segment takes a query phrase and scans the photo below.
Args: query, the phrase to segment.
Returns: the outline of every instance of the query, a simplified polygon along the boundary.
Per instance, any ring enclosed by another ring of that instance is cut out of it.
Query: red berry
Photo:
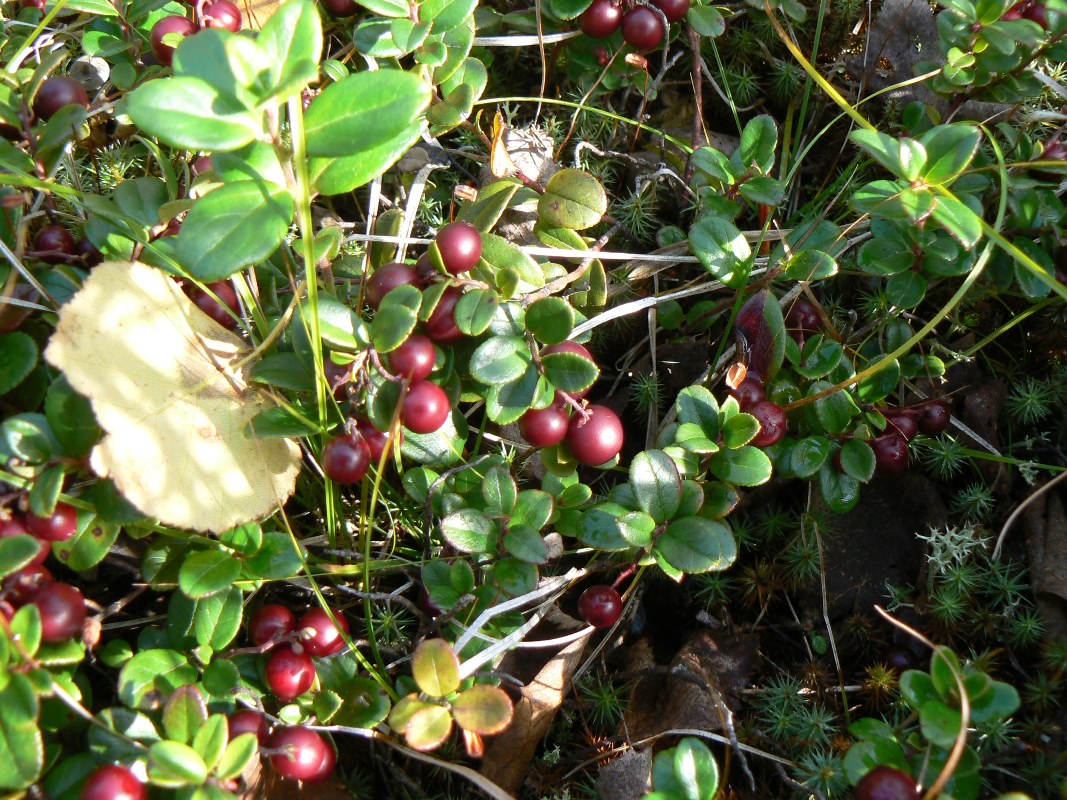
[[[316,607],[309,610],[302,615],[297,624],[297,630],[303,632],[301,643],[304,649],[309,655],[318,657],[331,655],[344,649],[345,643],[341,632],[348,633],[349,627],[347,620],[339,610],[331,609],[338,624],[334,624],[325,610],[320,607]],[[308,630],[312,631],[309,636]]]
[[[900,434],[906,441],[911,441],[918,432],[918,427],[917,414],[908,408],[903,410],[888,410],[882,413],[888,422],[886,432],[894,431]]]
[[[239,31],[242,26],[241,12],[237,6],[229,0],[209,0],[202,6],[202,25],[206,28],[219,28],[235,32]]]
[[[948,429],[951,421],[951,413],[949,403],[944,400],[934,400],[929,402],[922,407],[922,412],[918,419],[918,428],[924,434],[930,436],[939,435]]]
[[[28,601],[37,607],[40,613],[42,628],[42,641],[56,643],[67,641],[80,632],[87,613],[84,596],[78,589],[68,584],[56,582],[42,587]]]
[[[20,0],[20,8],[35,8],[41,11],[44,11],[46,4],[46,0]]]
[[[190,165],[190,171],[193,177],[199,176],[201,174],[212,169],[211,157],[208,155],[201,155],[194,160]]]
[[[653,4],[663,12],[668,22],[671,23],[678,22],[686,16],[690,7],[690,0],[653,0]]]
[[[145,800],[147,796],[147,788],[128,767],[117,765],[106,765],[97,769],[89,775],[79,796],[80,800]]]
[[[898,474],[903,472],[907,469],[908,461],[908,445],[904,437],[894,431],[875,438],[870,443],[875,455],[877,471],[881,474]]]
[[[590,405],[587,410],[589,415],[587,420],[580,414],[575,414],[570,420],[565,440],[567,448],[577,461],[588,466],[597,466],[612,460],[622,449],[624,438],[623,426],[617,415],[609,408],[599,405]]]
[[[412,381],[402,403],[400,417],[403,425],[415,433],[432,433],[441,428],[450,415],[450,403],[447,395],[438,385],[426,380]]]
[[[593,0],[592,4],[582,13],[579,19],[579,27],[583,33],[593,38],[605,38],[612,35],[620,27],[622,20],[622,12],[620,6],[611,0]]]
[[[433,341],[428,337],[418,334],[414,334],[389,353],[388,359],[391,368],[396,375],[414,380],[423,380],[433,371],[436,358],[436,351]]]
[[[69,540],[77,532],[77,512],[75,508],[68,504],[59,501],[50,517],[39,517],[31,512],[26,515],[26,524],[32,534],[39,539],[50,542]]]
[[[13,515],[6,519],[0,519],[0,539],[20,535],[32,535],[25,523],[24,518],[19,515]],[[50,551],[49,547],[37,538],[38,552],[29,563],[27,566],[40,566],[46,559]]]
[[[581,344],[569,340],[542,348],[540,352],[541,357],[555,353],[570,353],[578,355],[594,363],[596,363],[594,358],[590,351]],[[584,390],[572,393],[572,396],[579,399],[585,397],[593,387],[591,386]]]
[[[291,646],[283,646],[274,650],[268,658],[264,672],[268,688],[281,702],[288,702],[308,691],[313,684],[316,676],[314,664],[310,656],[303,652],[296,652]]]
[[[33,109],[37,116],[43,120],[48,120],[57,112],[68,105],[77,104],[88,110],[89,104],[89,98],[83,86],[73,79],[63,76],[54,76],[47,79],[40,85],[33,104]]]
[[[53,264],[67,263],[70,257],[74,256],[76,251],[76,244],[71,234],[62,225],[55,224],[42,227],[34,239],[34,254],[39,260]]]
[[[206,284],[206,288],[212,292],[218,297],[218,301],[207,291],[198,287],[193,291],[191,298],[195,305],[217,323],[228,329],[232,330],[236,328],[238,323],[233,314],[239,314],[239,304],[237,295],[229,281],[224,280]]]
[[[786,415],[782,408],[771,401],[763,400],[752,405],[745,410],[760,422],[760,430],[750,443],[757,447],[768,447],[780,441],[787,434],[788,426]]]
[[[275,603],[269,603],[262,606],[252,614],[248,624],[249,638],[256,644],[263,644],[272,640],[283,638],[294,630],[296,625],[296,618],[292,611],[283,605]]]
[[[53,577],[51,573],[46,567],[39,565],[28,565],[3,579],[3,591],[9,601],[16,606],[24,605],[38,590],[53,583]]]
[[[360,434],[369,447],[372,463],[379,463],[389,440],[388,434],[382,432],[375,428],[368,418],[358,418],[356,422],[357,428]],[[403,431],[398,429],[399,443],[403,441]]]
[[[270,755],[271,766],[282,778],[307,782],[323,781],[333,773],[336,756],[332,746],[321,734],[302,727],[283,727],[276,731],[270,740],[270,749],[283,751]]]
[[[340,435],[332,439],[324,446],[321,458],[323,471],[329,479],[342,484],[355,484],[363,479],[371,462],[371,454],[369,446],[358,433]]]
[[[1033,0],[1021,0],[1009,8],[1002,16],[1002,20],[1018,20],[1024,18],[1025,11],[1032,1]]]
[[[75,247],[74,254],[81,259],[83,264],[88,267],[94,266],[102,262],[103,258],[102,254],[92,242],[88,238],[84,236],[76,242]]]
[[[613,587],[606,585],[596,585],[586,589],[579,598],[579,610],[582,617],[588,624],[598,628],[605,628],[614,625],[619,619],[622,609],[622,601],[620,595]]]
[[[482,251],[481,235],[476,227],[464,221],[458,221],[443,226],[438,232],[434,241],[446,271],[454,275],[469,271],[477,265]]]
[[[334,18],[343,18],[352,16],[359,11],[359,6],[351,0],[322,0],[322,5],[330,16]]]
[[[622,30],[624,40],[640,52],[652,50],[660,44],[664,36],[665,30],[660,16],[649,8],[644,6],[637,6],[624,15],[622,21]]]
[[[384,265],[375,270],[367,280],[365,295],[368,303],[372,308],[377,309],[386,295],[395,288],[405,285],[409,285],[421,288],[423,282],[413,266],[398,262],[393,262]]]
[[[150,43],[152,51],[161,65],[171,67],[176,47],[163,42],[164,36],[171,34],[179,34],[183,36],[188,36],[196,33],[198,29],[195,23],[185,17],[173,15],[161,18],[153,26],[150,33]]]
[[[898,769],[884,765],[879,765],[866,774],[856,785],[853,792],[853,800],[917,800],[919,794],[915,780],[910,776]]]
[[[747,410],[751,406],[764,400],[766,396],[762,382],[749,374],[736,388],[730,390],[730,393],[737,401],[742,410]]]
[[[802,335],[817,332],[822,329],[822,321],[816,306],[804,297],[799,297],[793,303],[786,316],[787,328],[791,331],[798,332]]]
[[[423,325],[423,330],[428,337],[438,344],[449,344],[463,339],[465,335],[456,324],[454,314],[455,307],[462,295],[459,289],[450,286],[444,291],[429,318]]]
[[[532,409],[526,412],[520,419],[518,424],[521,435],[530,444],[535,447],[548,447],[560,443],[566,436],[569,424],[569,419],[566,410],[554,404],[542,409]]]
[[[228,716],[229,739],[232,740],[245,733],[254,733],[260,745],[266,745],[269,737],[270,727],[266,717],[258,711],[246,708],[235,711]]]
[[[1044,3],[1036,2],[1028,4],[1023,11],[1023,16],[1027,19],[1038,24],[1042,29],[1049,30],[1046,5]]]

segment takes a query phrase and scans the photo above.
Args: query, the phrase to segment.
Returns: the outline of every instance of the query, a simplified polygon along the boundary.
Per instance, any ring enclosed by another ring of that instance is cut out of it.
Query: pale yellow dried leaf
[[[143,513],[170,526],[216,532],[268,515],[292,494],[301,463],[298,445],[284,438],[261,439],[245,435],[248,420],[274,404],[265,392],[249,387],[244,370],[233,367],[247,352],[245,343],[197,309],[174,281],[158,270],[140,263],[106,262],[94,268],[80,290],[60,311],[58,324],[45,353],[47,361],[63,371],[74,388],[89,398],[105,436],[91,454],[90,465],[102,477],[111,476],[120,492]]]
[[[281,4],[281,0],[242,0],[238,4],[242,13],[243,28],[259,30]]]

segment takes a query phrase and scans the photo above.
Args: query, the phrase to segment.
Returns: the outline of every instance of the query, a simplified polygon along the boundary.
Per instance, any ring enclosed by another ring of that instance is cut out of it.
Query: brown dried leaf
[[[45,353],[47,361],[64,372],[73,387],[90,399],[99,424],[107,434],[91,454],[90,464],[100,477],[111,477],[122,494],[142,512],[168,525],[204,531],[222,531],[270,513],[292,494],[300,467],[300,450],[294,441],[283,439],[258,439],[244,434],[252,416],[274,405],[266,393],[249,387],[244,370],[234,367],[247,352],[244,342],[199,311],[174,282],[158,270],[140,263],[106,262],[94,268],[81,289],[60,311],[57,328]]]

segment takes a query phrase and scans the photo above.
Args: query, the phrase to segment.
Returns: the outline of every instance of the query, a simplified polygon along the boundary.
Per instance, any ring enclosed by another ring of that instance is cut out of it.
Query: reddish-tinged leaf
[[[783,316],[777,298],[766,289],[757,293],[744,304],[738,313],[735,324],[736,331],[744,337],[744,346],[748,352],[747,365],[750,372],[754,373],[764,382],[771,380],[780,368],[784,359],[786,334]]]

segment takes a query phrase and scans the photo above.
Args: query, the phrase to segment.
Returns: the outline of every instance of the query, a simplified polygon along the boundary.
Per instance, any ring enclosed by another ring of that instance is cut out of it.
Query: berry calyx
[[[268,658],[264,671],[267,688],[282,702],[288,702],[308,691],[313,684],[316,676],[314,664],[310,656],[303,652],[296,652],[291,646],[284,646],[274,650]]]
[[[348,633],[349,627],[347,620],[339,610],[331,609],[338,624],[334,624],[324,609],[317,607],[309,610],[302,615],[297,624],[297,630],[301,631],[301,643],[305,652],[312,656],[320,657],[334,654],[342,650],[345,644],[342,632]]]
[[[62,225],[54,224],[45,226],[39,230],[34,240],[34,255],[43,262],[54,264],[67,263],[76,252],[76,244],[71,234]]]
[[[76,104],[88,109],[89,105],[89,98],[83,86],[73,79],[65,76],[52,76],[44,81],[40,86],[33,103],[33,110],[38,117],[43,120],[48,120],[57,112],[68,105]]]
[[[296,617],[290,609],[283,605],[276,603],[269,603],[262,606],[252,614],[248,624],[248,630],[249,638],[256,644],[263,644],[273,640],[280,639],[292,632],[296,626]]]
[[[269,741],[270,749],[280,751],[270,755],[270,763],[275,772],[284,779],[311,782],[324,780],[332,774],[335,764],[336,756],[332,746],[321,734],[302,727],[283,727],[276,731]]]
[[[576,414],[570,419],[565,441],[568,450],[578,462],[590,466],[596,466],[606,463],[616,457],[622,448],[624,440],[623,426],[618,416],[609,408],[599,405],[590,405],[587,410],[589,418],[585,418],[580,414]]]
[[[228,716],[229,739],[232,740],[245,733],[254,733],[260,745],[266,745],[270,732],[270,726],[265,716],[257,710],[244,708],[232,713]]]
[[[918,428],[924,434],[930,436],[939,435],[947,430],[951,421],[951,413],[949,403],[944,400],[934,400],[929,402],[922,407],[922,412],[918,418]]]
[[[663,12],[669,23],[674,23],[679,21],[687,15],[691,5],[690,0],[653,0],[653,4]]]
[[[881,474],[898,474],[903,472],[907,469],[908,461],[908,445],[904,437],[894,431],[875,438],[870,443],[875,455],[876,469]]]
[[[586,589],[579,598],[579,610],[582,617],[586,622],[594,627],[601,628],[610,627],[616,623],[621,615],[622,607],[622,601],[618,592],[612,587],[608,585],[596,585]]]
[[[476,266],[481,255],[482,249],[481,235],[477,228],[465,221],[457,221],[443,226],[438,232],[434,241],[446,271],[454,275],[469,271]]]
[[[432,313],[423,325],[423,330],[428,337],[438,344],[449,344],[463,339],[465,335],[458,327],[455,320],[454,311],[457,303],[462,295],[459,289],[450,286],[442,294]]]
[[[222,280],[206,284],[206,289],[218,297],[218,301],[207,291],[198,287],[192,292],[191,299],[195,305],[217,323],[228,329],[232,330],[236,328],[238,323],[234,316],[239,312],[239,304],[237,294],[229,281]]]
[[[85,783],[79,796],[80,800],[145,800],[147,796],[147,788],[130,769],[124,766],[110,764],[98,768],[90,774]]]
[[[368,445],[358,433],[349,433],[331,439],[323,448],[321,458],[323,471],[329,479],[341,484],[354,484],[362,480],[370,465],[372,456]]]
[[[426,380],[412,381],[402,403],[400,416],[402,424],[415,433],[432,433],[441,428],[450,415],[450,403],[447,395],[438,385]]]
[[[77,512],[75,508],[67,503],[59,502],[55,507],[51,516],[47,517],[40,517],[31,512],[26,515],[26,525],[30,532],[39,539],[48,542],[65,541],[73,537],[77,530]]]
[[[413,380],[423,380],[433,371],[436,359],[436,350],[433,342],[429,337],[418,334],[413,334],[388,355],[390,367],[395,374],[403,378],[409,378]]]
[[[650,51],[655,48],[661,43],[665,32],[663,22],[657,13],[645,6],[637,6],[624,15],[622,21],[622,31],[624,40],[640,52]]]
[[[767,447],[777,443],[785,436],[788,430],[788,424],[786,415],[783,409],[771,401],[763,400],[746,409],[746,413],[750,414],[755,417],[760,424],[760,430],[750,443],[757,447]]]
[[[898,769],[884,765],[879,765],[866,774],[856,785],[853,792],[853,800],[917,800],[919,793],[914,779],[909,775]]]
[[[569,426],[569,419],[566,410],[554,404],[542,409],[530,409],[521,417],[518,423],[520,432],[524,439],[531,445],[535,447],[549,447],[560,443],[566,437]]]
[[[239,31],[242,26],[241,12],[237,6],[229,0],[209,0],[203,4],[201,17],[203,28],[219,28],[235,32]]]
[[[400,286],[409,285],[421,288],[424,283],[413,266],[399,262],[391,262],[383,265],[373,272],[367,282],[365,295],[368,303],[372,308],[377,309],[382,301],[389,292]]]
[[[620,27],[622,20],[622,12],[620,6],[611,0],[594,0],[592,4],[582,13],[579,19],[579,27],[582,32],[593,38],[605,38],[612,35]]]
[[[37,606],[41,619],[41,637],[44,642],[55,643],[67,641],[80,632],[87,615],[87,611],[84,597],[78,589],[68,584],[56,582],[42,587],[29,598],[29,603]]]
[[[170,34],[177,34],[183,36],[188,36],[196,33],[198,29],[195,23],[183,16],[172,15],[159,19],[153,26],[150,33],[150,43],[152,51],[159,63],[164,66],[171,66],[176,47],[164,42],[164,37]]]

